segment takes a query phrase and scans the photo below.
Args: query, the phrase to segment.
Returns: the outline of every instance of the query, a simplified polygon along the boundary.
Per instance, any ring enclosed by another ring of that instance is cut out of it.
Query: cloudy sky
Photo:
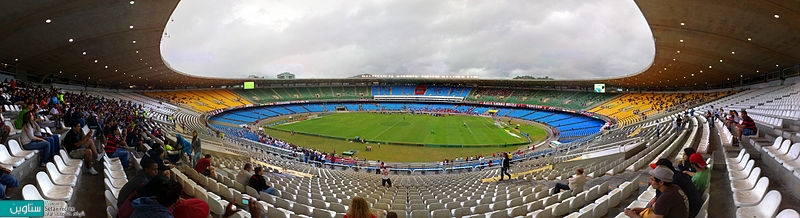
[[[280,72],[292,72],[299,78],[343,78],[365,73],[379,74],[468,75],[484,78],[510,78],[521,75],[546,76],[558,79],[586,79],[616,77],[640,72],[650,64],[654,55],[654,44],[651,33],[643,16],[632,0],[543,0],[521,1],[502,0],[482,1],[447,0],[192,0],[180,2],[166,28],[161,50],[165,60],[176,70],[200,76],[238,78],[255,75],[273,78]]]

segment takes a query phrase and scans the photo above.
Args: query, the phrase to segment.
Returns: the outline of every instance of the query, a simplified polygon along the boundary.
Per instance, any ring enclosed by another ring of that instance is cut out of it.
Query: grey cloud
[[[165,31],[171,36],[162,42],[162,51],[167,62],[175,69],[195,75],[218,77],[245,77],[252,74],[273,78],[278,73],[288,71],[302,78],[339,78],[365,73],[408,74],[475,75],[484,78],[509,78],[520,75],[548,76],[561,79],[614,77],[638,72],[649,64],[654,54],[652,36],[640,12],[632,1],[605,0],[593,1],[471,1],[447,0],[436,1],[420,0],[372,1],[301,0],[288,2],[276,1],[239,0],[224,4],[208,0],[181,1]]]

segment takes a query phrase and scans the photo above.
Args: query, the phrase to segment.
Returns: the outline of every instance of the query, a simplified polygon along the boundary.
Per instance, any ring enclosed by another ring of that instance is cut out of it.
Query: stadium
[[[299,78],[295,79],[217,78],[193,75],[173,69],[163,56],[161,46],[168,34],[164,30],[181,1],[65,1],[7,1],[0,3],[0,65],[4,126],[0,157],[2,194],[0,217],[314,217],[350,217],[361,200],[376,217],[386,217],[390,211],[400,217],[624,217],[640,215],[629,208],[650,208],[657,217],[666,203],[647,204],[669,194],[663,191],[676,186],[663,176],[663,159],[698,176],[688,182],[696,193],[684,195],[686,217],[774,217],[798,217],[800,185],[800,104],[796,103],[800,89],[800,4],[794,1],[633,1],[644,17],[654,40],[655,56],[646,69],[617,77],[596,79],[500,79],[463,76],[359,74],[348,78]],[[252,177],[239,179],[247,164],[264,170],[263,179],[270,189],[255,190]],[[572,186],[578,170],[586,183]],[[556,193],[564,185],[574,190]]]

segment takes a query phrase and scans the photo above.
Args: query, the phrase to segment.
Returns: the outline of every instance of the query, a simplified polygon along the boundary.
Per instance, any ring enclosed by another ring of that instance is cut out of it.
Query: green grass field
[[[318,118],[285,125],[274,126],[277,128],[299,132],[301,129],[309,132],[313,129],[315,134],[329,134],[333,132],[346,132],[340,136],[351,138],[357,135],[369,139],[373,137],[386,137],[392,135],[396,137],[408,136],[409,139],[428,138],[436,142],[452,142],[455,138],[444,135],[447,130],[435,130],[433,135],[424,123],[433,123],[441,121],[454,122],[446,127],[454,130],[454,134],[463,134],[459,131],[464,128],[463,123],[468,122],[467,124],[473,132],[480,126],[487,131],[481,134],[492,135],[500,140],[512,141],[517,139],[493,124],[492,120],[487,118],[463,116],[439,117],[433,117],[422,115],[405,115],[407,124],[403,124],[402,115],[398,114],[388,115],[365,113],[337,113]],[[372,160],[379,160],[393,162],[429,162],[479,155],[491,156],[492,153],[508,151],[514,151],[528,145],[504,147],[466,147],[460,148],[438,147],[429,147],[382,144],[380,149],[372,142],[373,151],[365,151],[365,144],[348,142],[343,140],[299,134],[292,135],[288,132],[264,128],[265,132],[272,136],[297,145],[329,152],[334,150],[338,153],[348,150],[358,150],[355,156]],[[520,123],[520,131],[530,134],[534,144],[544,140],[547,135],[542,126]],[[406,133],[392,133],[386,129],[404,127]],[[487,141],[479,141],[480,137],[464,136],[472,139],[477,144],[485,144]],[[399,124],[391,124],[392,119]],[[418,137],[413,135],[424,135],[427,137]],[[515,132],[510,127],[506,129]],[[528,141],[524,137],[520,140]]]
[[[360,113],[336,113],[312,119],[276,126],[275,128],[302,133],[308,133],[353,139],[357,136],[363,139],[380,142],[395,142],[417,144],[471,145],[497,145],[521,143],[527,143],[528,139],[511,128],[495,124],[494,120],[490,118],[473,116],[446,116],[436,117],[428,115],[392,114]]]

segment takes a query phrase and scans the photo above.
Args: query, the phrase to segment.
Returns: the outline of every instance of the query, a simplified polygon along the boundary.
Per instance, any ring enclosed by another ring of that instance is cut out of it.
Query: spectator
[[[197,164],[200,158],[201,150],[201,141],[198,137],[198,132],[194,129],[191,145],[190,154],[192,154],[191,159],[193,166]]]
[[[585,182],[586,180],[584,174],[583,176],[584,170],[583,168],[577,168],[576,170],[576,174],[568,179],[568,185],[566,184],[560,183],[556,183],[556,184],[553,190],[553,194],[557,194],[562,190],[569,190],[574,194],[576,194],[582,192],[584,188]]]
[[[687,171],[690,172],[695,172],[695,170],[691,165],[689,161],[689,157],[696,152],[695,149],[691,148],[692,147],[688,147],[683,149],[684,153],[681,160],[680,158],[678,161],[678,171],[681,172]]]
[[[6,125],[5,120],[4,122],[5,119],[2,114],[3,110],[4,111],[3,107],[0,107],[0,143],[2,144],[6,144],[8,140],[11,130],[9,125]]]
[[[267,185],[266,180],[263,175],[264,174],[263,167],[256,167],[255,170],[255,174],[252,175],[249,180],[248,185],[258,191],[261,192],[267,193],[271,195],[275,195],[275,190],[272,186]]]
[[[117,202],[117,207],[122,207],[122,204],[127,202],[129,204],[132,199],[127,199],[130,197],[136,195],[136,190],[142,187],[148,183],[154,177],[158,176],[159,172],[159,166],[156,162],[151,159],[142,159],[141,163],[142,169],[123,186],[119,193],[117,198],[121,200]]]
[[[742,135],[754,135],[756,134],[758,130],[756,125],[754,121],[751,117],[749,117],[747,112],[743,109],[741,112],[741,124],[738,125],[737,139],[740,139],[736,141],[741,141]]]
[[[701,194],[695,187],[691,180],[691,177],[685,174],[679,172],[675,170],[672,164],[668,159],[662,158],[657,161],[656,165],[666,167],[673,171],[673,183],[679,186],[686,196],[689,204],[690,217],[695,217],[700,210],[703,203],[702,200]],[[656,190],[656,198],[661,195],[661,191]],[[651,203],[651,204],[655,202],[655,197]]]
[[[40,164],[43,168],[47,162],[52,161],[53,158],[58,151],[58,147],[54,147],[46,140],[34,134],[34,132],[40,131],[33,126],[34,121],[33,112],[24,113],[22,133],[20,137],[20,142],[23,146],[22,147],[27,150],[41,150],[42,152],[41,160]]]
[[[174,218],[199,218],[208,217],[210,213],[210,209],[209,205],[205,201],[195,198],[183,200],[176,205],[173,211]]]
[[[157,177],[154,179],[149,181],[147,185],[139,190],[142,194],[141,197],[136,198],[130,203],[133,210],[130,217],[132,218],[145,217],[174,217],[170,210],[178,201],[182,192],[182,187],[178,182],[162,177]]]
[[[200,159],[194,169],[199,173],[206,176],[213,178],[215,178],[214,167],[211,165],[212,157],[210,154],[206,154],[205,157]]]
[[[0,200],[8,200],[12,199],[8,196],[8,194],[13,192],[13,189],[19,187],[19,182],[17,178],[11,174],[11,170],[0,165]]]
[[[369,205],[364,198],[356,196],[352,199],[346,214],[345,213],[344,218],[377,218],[375,214],[372,213]]]
[[[247,186],[249,182],[249,178],[254,174],[252,164],[250,163],[246,163],[243,168],[236,176],[236,181],[241,184]]]
[[[510,161],[509,154],[503,152],[502,155],[503,156],[501,170],[501,177],[499,181],[503,181],[505,175],[508,175],[509,179],[512,179],[511,174],[508,173],[508,172],[510,165]]]
[[[179,161],[180,160],[187,158],[187,162],[189,162],[190,161],[189,157],[191,157],[191,143],[185,139],[183,138],[181,134],[176,134],[176,144],[175,149],[181,152]],[[191,167],[195,167],[198,164],[194,163]]]
[[[392,182],[390,178],[389,177],[389,171],[385,168],[383,168],[382,171],[382,186],[384,186],[384,188],[387,184],[388,182],[388,188],[391,188],[392,186]]]
[[[626,208],[624,212],[626,216],[635,218],[644,217],[652,217],[656,218],[669,217],[689,217],[689,205],[687,197],[679,187],[672,183],[674,174],[672,171],[665,167],[661,166],[657,166],[656,168],[650,171],[650,184],[653,188],[662,192],[661,196],[657,197],[654,204],[650,207],[642,208]]]
[[[262,215],[263,211],[261,211],[261,209],[258,205],[258,204],[253,203],[249,203],[248,206],[250,217],[256,218],[260,218],[264,215]],[[234,201],[233,200],[229,200],[229,202],[225,209],[225,213],[222,216],[222,218],[226,218],[231,217],[239,211],[237,210],[233,210]],[[256,202],[257,200],[253,198],[249,198],[249,202]]]
[[[85,165],[89,168],[88,172],[92,175],[95,175],[99,173],[92,167],[92,159],[96,157],[99,161],[100,157],[95,147],[94,140],[90,139],[93,133],[93,130],[89,130],[89,132],[84,135],[81,128],[80,123],[75,123],[72,127],[72,129],[67,133],[63,142],[64,146],[67,151],[70,158],[79,159],[84,159]]]
[[[692,182],[699,192],[702,193],[707,189],[710,179],[710,173],[706,166],[706,162],[700,153],[695,153],[690,156],[689,161],[691,162],[692,166],[696,171],[696,172],[683,171],[688,175],[692,176]]]
[[[393,211],[389,211],[388,213],[387,211],[386,218],[398,218],[398,214],[397,213]]]
[[[123,167],[127,169],[130,167],[129,162],[130,153],[126,149],[126,143],[120,135],[120,131],[116,128],[112,128],[108,130],[109,134],[106,136],[106,140],[104,148],[105,153],[111,158],[119,158],[120,162]]]

